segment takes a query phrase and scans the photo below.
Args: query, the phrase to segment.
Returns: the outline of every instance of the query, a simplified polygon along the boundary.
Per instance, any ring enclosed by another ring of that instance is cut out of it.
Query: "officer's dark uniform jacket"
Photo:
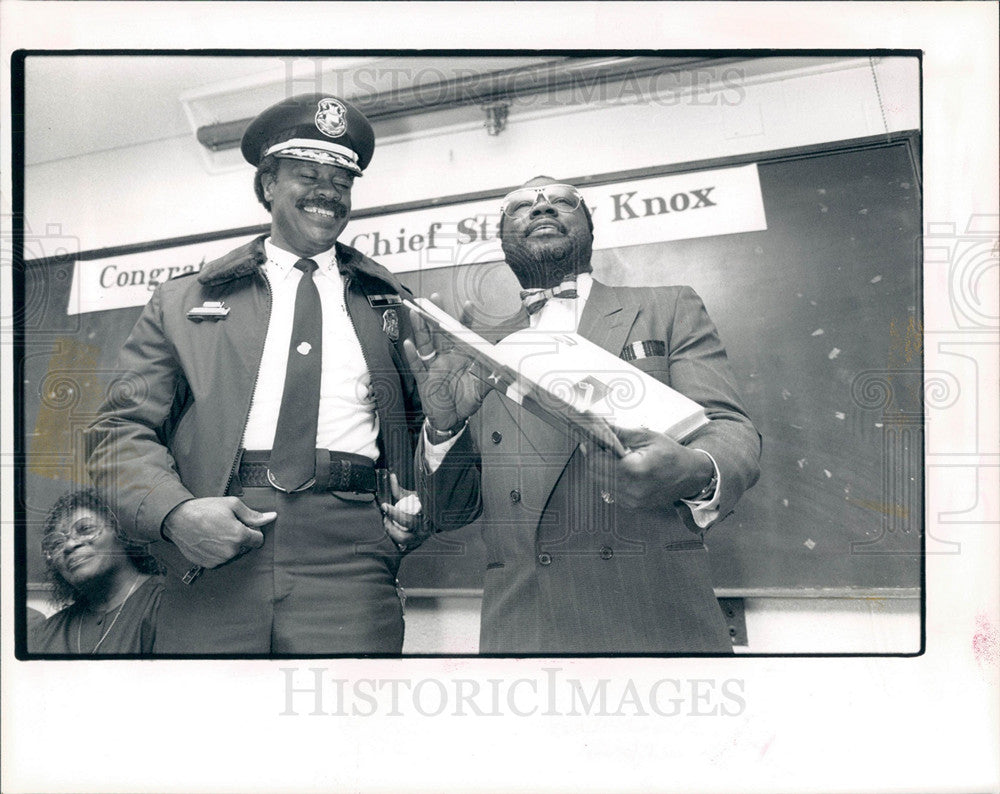
[[[191,498],[226,495],[239,465],[240,445],[250,410],[270,315],[270,290],[262,268],[266,260],[262,236],[208,264],[198,274],[169,280],[156,289],[119,355],[120,368],[95,422],[88,428],[89,470],[95,484],[107,497],[127,534],[138,539],[159,542],[162,521],[175,506]],[[401,306],[374,308],[367,296],[408,292],[390,272],[356,250],[337,243],[337,257],[346,279],[346,302],[369,369],[378,414],[381,463],[396,473],[402,486],[419,491],[426,519],[437,530],[453,529],[474,520],[480,509],[479,477],[469,433],[464,433],[432,476],[426,473],[420,459],[413,467],[422,419],[416,386],[400,346],[409,331],[408,314]],[[193,322],[187,311],[209,301],[222,301],[230,310],[225,319]],[[394,323],[399,323],[398,340],[389,339]],[[387,323],[382,316],[389,310],[397,314]]]

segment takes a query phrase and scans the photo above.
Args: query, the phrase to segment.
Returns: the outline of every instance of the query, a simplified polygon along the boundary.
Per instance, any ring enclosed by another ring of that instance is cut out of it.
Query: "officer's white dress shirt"
[[[322,374],[316,444],[317,448],[357,454],[377,460],[379,421],[372,393],[371,380],[357,334],[346,307],[344,283],[337,266],[335,246],[310,258],[319,266],[312,276],[320,296],[323,318]],[[271,290],[271,313],[249,417],[243,439],[243,448],[253,450],[270,450],[273,445],[284,385],[297,289],[302,272],[294,266],[301,257],[277,246],[268,238],[264,243],[267,260],[263,269]],[[457,436],[435,446],[424,441],[425,458],[430,472],[434,472],[446,453],[457,440]]]
[[[379,454],[377,443],[379,424],[371,389],[371,381],[359,340],[346,307],[344,284],[337,265],[335,248],[310,257],[319,266],[313,276],[321,301],[323,318],[322,372],[316,447],[363,455],[375,461]],[[243,440],[243,448],[255,450],[272,449],[281,403],[298,285],[303,273],[294,266],[300,258],[297,254],[283,250],[268,239],[264,243],[267,260],[263,270],[271,290],[271,313],[250,413]]]

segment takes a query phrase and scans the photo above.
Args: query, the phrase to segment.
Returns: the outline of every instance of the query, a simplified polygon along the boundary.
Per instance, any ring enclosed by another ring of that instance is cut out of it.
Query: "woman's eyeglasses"
[[[71,528],[69,532],[54,531],[46,535],[42,541],[42,552],[46,559],[50,561],[61,552],[68,541],[75,535],[80,541],[89,542],[95,539],[103,530],[103,526],[99,523],[83,523]]]
[[[578,208],[582,202],[582,196],[572,185],[554,184],[537,187],[530,187],[520,188],[509,193],[504,199],[501,207],[503,214],[509,218],[514,219],[525,216],[537,202],[539,196],[543,197],[546,202],[560,211],[570,212]]]

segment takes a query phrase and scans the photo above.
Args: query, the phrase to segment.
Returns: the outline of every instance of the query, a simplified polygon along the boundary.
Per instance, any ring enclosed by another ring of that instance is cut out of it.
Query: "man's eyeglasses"
[[[572,185],[554,184],[537,187],[530,187],[520,188],[509,193],[504,199],[501,207],[503,214],[512,219],[523,217],[528,214],[537,201],[539,196],[543,197],[548,204],[563,212],[571,212],[578,208],[582,202],[582,196]]]
[[[87,522],[74,527],[68,532],[54,531],[45,536],[42,542],[42,552],[46,559],[50,561],[62,550],[71,537],[75,535],[80,541],[89,542],[95,539],[103,530],[103,525],[97,522]]]

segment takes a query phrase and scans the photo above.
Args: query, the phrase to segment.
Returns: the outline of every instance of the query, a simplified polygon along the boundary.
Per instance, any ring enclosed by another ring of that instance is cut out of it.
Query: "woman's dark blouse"
[[[155,636],[156,617],[163,589],[162,578],[154,576],[148,579],[127,599],[117,620],[98,650],[96,655],[115,654],[146,654],[151,653]],[[87,610],[77,602],[53,615],[42,623],[37,624],[29,631],[28,650],[32,653],[67,654],[82,654],[77,645],[79,634],[79,623]],[[106,626],[114,619],[115,609],[105,615]],[[93,655],[92,645],[83,649],[82,655]]]

